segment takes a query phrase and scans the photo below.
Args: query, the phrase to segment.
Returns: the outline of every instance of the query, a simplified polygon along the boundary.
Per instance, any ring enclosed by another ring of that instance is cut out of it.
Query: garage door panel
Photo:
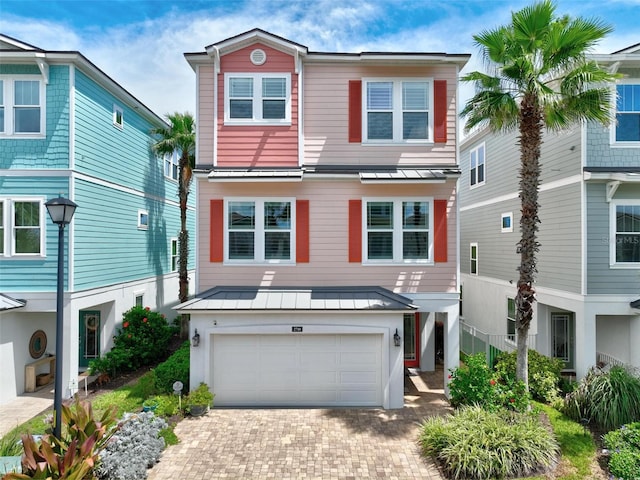
[[[321,334],[291,335],[235,335],[214,335],[212,345],[212,377],[209,382],[216,396],[215,404],[221,406],[382,406],[382,335]]]
[[[335,352],[301,352],[300,357],[300,365],[312,369],[319,367],[320,368],[334,367],[338,365],[339,361],[339,354]]]

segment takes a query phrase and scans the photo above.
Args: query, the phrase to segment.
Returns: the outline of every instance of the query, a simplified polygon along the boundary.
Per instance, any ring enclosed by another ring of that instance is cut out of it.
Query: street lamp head
[[[70,223],[75,212],[77,205],[72,201],[63,197],[59,197],[48,201],[45,205],[52,220],[56,224],[60,226],[66,225]]]

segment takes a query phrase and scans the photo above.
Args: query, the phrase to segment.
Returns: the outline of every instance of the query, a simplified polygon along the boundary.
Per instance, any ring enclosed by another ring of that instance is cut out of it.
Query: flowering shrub
[[[466,405],[478,405],[485,409],[494,411],[501,407],[517,411],[525,411],[529,404],[529,397],[522,382],[509,379],[502,381],[495,377],[494,372],[487,366],[484,354],[480,353],[466,358],[465,365],[453,370],[450,376],[451,381],[449,385],[451,404],[455,407]]]
[[[153,412],[143,412],[134,414],[127,413],[119,423],[119,429],[112,437],[100,454],[100,462],[97,472],[98,478],[102,480],[143,480],[147,478],[147,469],[157,463],[165,444],[160,432],[168,427],[166,421],[161,418],[155,416]]]
[[[99,372],[110,374],[118,372],[135,370],[142,366],[150,365],[164,358],[166,354],[171,336],[175,333],[176,329],[168,324],[164,315],[151,311],[149,307],[134,307],[123,314],[123,322],[114,339],[113,348],[102,357],[91,362],[90,366],[92,373]]]
[[[613,477],[628,480],[640,478],[640,421],[626,425],[624,425],[618,429],[610,432],[603,436],[604,445],[610,451],[609,466],[609,471]]]

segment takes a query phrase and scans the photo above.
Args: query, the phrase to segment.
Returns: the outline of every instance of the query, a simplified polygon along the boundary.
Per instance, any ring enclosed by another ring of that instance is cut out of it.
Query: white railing
[[[497,355],[502,352],[511,352],[517,349],[515,339],[512,335],[506,335],[488,334],[480,330],[473,326],[460,321],[460,350],[467,355],[472,355],[480,352],[484,352],[487,359],[487,363],[491,364]],[[532,334],[528,336],[527,342],[530,349],[536,349],[536,335]]]
[[[597,357],[597,363],[600,368],[605,368],[613,366],[620,366],[626,368],[629,372],[638,377],[640,377],[640,369],[629,364],[611,355],[601,352],[596,352]]]

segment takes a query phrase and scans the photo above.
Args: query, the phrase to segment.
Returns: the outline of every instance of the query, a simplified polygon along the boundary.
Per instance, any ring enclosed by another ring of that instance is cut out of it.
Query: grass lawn
[[[561,460],[554,478],[558,480],[571,480],[607,478],[599,467],[597,456],[597,447],[590,433],[581,425],[570,419],[552,407],[535,401],[534,406],[541,409],[548,417],[558,442],[561,448]],[[534,477],[538,480],[544,480],[546,477]]]

